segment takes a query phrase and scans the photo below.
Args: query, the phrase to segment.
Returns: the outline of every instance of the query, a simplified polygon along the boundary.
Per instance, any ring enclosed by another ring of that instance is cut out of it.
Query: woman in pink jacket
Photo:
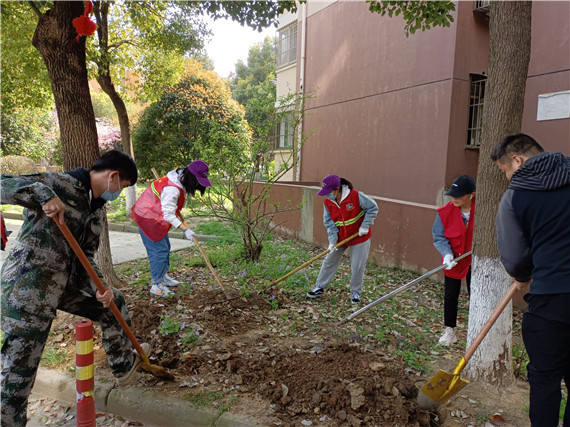
[[[152,281],[150,291],[151,295],[162,297],[170,296],[174,294],[168,287],[176,286],[180,283],[168,276],[170,248],[171,248],[168,233],[172,227],[182,230],[189,241],[196,234],[186,226],[181,215],[181,211],[185,203],[187,194],[194,196],[197,189],[202,195],[211,183],[208,178],[209,168],[206,162],[199,160],[195,160],[186,167],[171,171],[165,176],[153,181],[133,206],[131,216],[139,227],[140,234],[148,255]]]

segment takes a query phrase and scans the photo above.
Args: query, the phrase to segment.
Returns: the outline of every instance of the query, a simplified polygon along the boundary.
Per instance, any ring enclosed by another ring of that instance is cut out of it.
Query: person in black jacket
[[[533,427],[541,426],[558,427],[561,398],[561,382],[563,378],[568,388],[570,384],[570,176],[570,158],[560,153],[545,152],[533,138],[524,134],[506,136],[494,149],[490,157],[505,174],[510,183],[500,203],[496,221],[498,244],[501,260],[508,274],[513,277],[519,289],[526,294],[525,301],[529,304],[523,316],[522,327],[523,338],[530,360],[527,368],[530,387],[530,409],[529,416]],[[570,409],[567,404],[564,417],[564,426],[570,426]]]

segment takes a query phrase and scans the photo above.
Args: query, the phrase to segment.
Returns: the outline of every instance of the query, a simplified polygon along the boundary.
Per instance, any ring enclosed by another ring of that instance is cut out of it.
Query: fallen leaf
[[[495,414],[489,417],[489,421],[494,425],[500,426],[506,424],[506,420],[499,414]]]

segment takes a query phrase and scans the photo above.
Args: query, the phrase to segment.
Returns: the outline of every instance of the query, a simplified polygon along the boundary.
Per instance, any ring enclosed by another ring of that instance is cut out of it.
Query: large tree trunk
[[[94,12],[97,19],[98,26],[97,30],[99,39],[100,60],[97,64],[98,67],[97,80],[102,89],[109,97],[112,102],[117,113],[120,126],[122,147],[124,152],[128,154],[134,159],[134,152],[131,141],[131,134],[129,116],[124,102],[116,90],[111,78],[110,71],[110,62],[108,58],[108,15],[110,6],[110,2],[94,2]],[[136,200],[136,185],[126,188],[126,216],[128,220],[131,214],[131,210]]]
[[[97,133],[94,113],[89,92],[85,51],[85,38],[75,41],[76,33],[72,23],[73,19],[83,14],[84,10],[83,2],[56,1],[51,9],[40,16],[32,42],[42,56],[46,65],[52,86],[59,124],[65,170],[81,167],[89,168],[99,156]]]
[[[89,168],[99,156],[98,140],[94,112],[90,96],[87,73],[84,36],[76,42],[76,32],[71,21],[84,13],[84,2],[68,1],[55,1],[53,7],[44,14],[40,15],[32,43],[39,51],[45,62],[51,82],[59,123],[65,171],[79,167]],[[99,266],[107,283],[120,287],[122,283],[113,271],[108,234],[108,228],[105,222],[97,257]]]
[[[473,268],[467,344],[471,343],[507,290],[511,282],[500,262],[496,244],[495,220],[499,201],[507,186],[505,176],[490,159],[490,152],[505,135],[520,132],[531,45],[531,15],[532,3],[524,1],[491,1],[490,18],[490,47],[487,89],[484,112],[482,142],[480,150],[477,185],[478,200],[475,224]],[[509,304],[469,362],[465,373],[467,377],[497,385],[507,384],[513,380],[511,357],[512,305]]]

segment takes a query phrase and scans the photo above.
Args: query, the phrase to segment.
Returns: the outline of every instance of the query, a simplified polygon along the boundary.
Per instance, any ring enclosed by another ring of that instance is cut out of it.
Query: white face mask
[[[108,201],[112,201],[117,199],[120,195],[122,191],[122,189],[120,185],[119,175],[117,173],[117,177],[119,188],[116,192],[110,192],[110,179],[108,182],[108,188],[100,197],[105,200]]]

